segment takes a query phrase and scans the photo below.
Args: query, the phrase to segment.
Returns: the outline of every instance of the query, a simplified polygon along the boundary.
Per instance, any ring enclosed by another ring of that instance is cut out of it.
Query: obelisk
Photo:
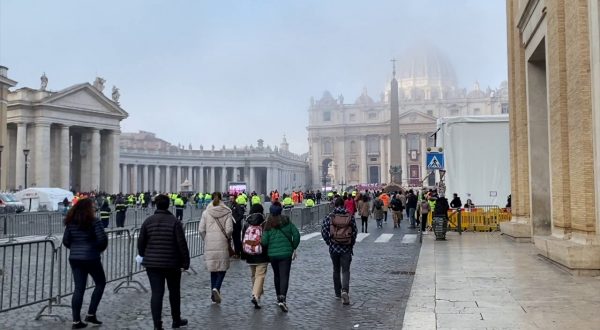
[[[392,59],[393,67],[393,77],[391,82],[390,101],[390,171],[391,184],[402,186],[402,178],[401,157],[403,156],[401,153],[401,145],[399,121],[398,83],[395,76],[396,72],[395,64],[396,60]]]

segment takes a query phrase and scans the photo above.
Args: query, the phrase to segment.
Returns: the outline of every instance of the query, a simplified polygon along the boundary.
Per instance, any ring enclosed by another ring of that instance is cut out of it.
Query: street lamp
[[[28,149],[23,149],[23,153],[25,157],[25,165],[24,185],[25,190],[27,187],[27,177],[28,161],[28,157],[30,150]]]
[[[2,168],[2,153],[4,146],[2,145],[0,145],[0,191],[1,189],[1,184]]]

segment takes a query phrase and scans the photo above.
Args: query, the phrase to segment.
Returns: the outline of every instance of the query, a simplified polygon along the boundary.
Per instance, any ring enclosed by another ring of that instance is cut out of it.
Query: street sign
[[[443,170],[444,168],[444,154],[440,152],[428,152],[426,155],[426,168],[430,170]]]

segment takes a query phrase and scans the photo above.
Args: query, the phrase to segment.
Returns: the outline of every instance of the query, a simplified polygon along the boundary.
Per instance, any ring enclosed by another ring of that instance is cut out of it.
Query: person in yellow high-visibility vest
[[[174,203],[176,211],[176,218],[181,221],[182,221],[183,217],[183,212],[185,205],[185,204],[181,196],[173,194],[175,195]]]
[[[261,201],[260,196],[256,195],[253,195],[251,199],[251,201],[252,205],[261,204]]]
[[[310,198],[307,198],[305,201],[305,207],[310,208],[315,206],[315,202]]]
[[[283,208],[292,208],[294,207],[294,203],[293,200],[290,196],[286,196],[283,200]]]

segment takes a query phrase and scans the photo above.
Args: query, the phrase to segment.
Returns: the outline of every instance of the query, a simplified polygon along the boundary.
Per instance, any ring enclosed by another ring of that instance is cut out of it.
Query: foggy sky
[[[285,133],[292,152],[308,152],[307,135],[309,97],[319,98],[326,89],[336,96],[343,93],[346,103],[354,102],[365,86],[373,98],[377,100],[391,74],[390,59],[401,55],[405,49],[424,42],[438,47],[453,62],[460,87],[470,88],[477,79],[482,87],[496,87],[507,78],[505,0],[325,1],[321,0],[299,1],[160,1],[154,0],[66,1],[0,0],[0,64],[9,67],[9,77],[19,82],[18,87],[39,87],[39,78],[44,71],[49,79],[48,90],[59,90],[81,82],[92,82],[97,75],[107,79],[105,93],[108,97],[113,84],[121,89],[121,105],[131,116],[122,123],[122,132],[142,130],[155,132],[157,136],[174,144],[215,146],[255,144],[260,137],[269,145],[278,145]]]

